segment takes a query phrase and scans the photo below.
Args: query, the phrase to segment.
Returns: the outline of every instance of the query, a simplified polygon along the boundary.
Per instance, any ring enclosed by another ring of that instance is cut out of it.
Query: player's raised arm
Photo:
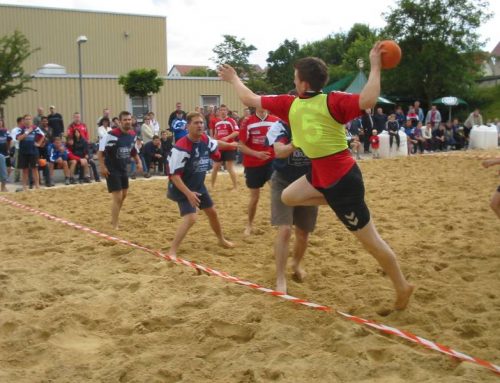
[[[227,64],[223,64],[218,67],[218,75],[222,80],[232,84],[241,102],[247,106],[257,108],[261,108],[261,97],[252,92],[241,80],[238,76],[234,68]]]
[[[360,94],[359,102],[359,106],[360,110],[364,110],[369,108],[373,108],[377,102],[378,98],[380,94],[381,84],[380,86],[381,78],[381,42],[376,42],[370,52],[370,72],[368,80]]]

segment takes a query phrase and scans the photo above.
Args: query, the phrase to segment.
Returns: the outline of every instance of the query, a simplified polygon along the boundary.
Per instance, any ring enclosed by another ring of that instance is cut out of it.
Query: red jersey
[[[89,136],[87,128],[85,124],[83,123],[78,124],[72,123],[68,128],[67,135],[71,137],[75,136],[74,135],[74,131],[77,130],[80,132],[81,137],[85,139],[88,143],[89,139]]]
[[[371,146],[374,149],[379,149],[380,143],[378,134],[377,136],[373,136],[373,134],[369,139]]]
[[[321,158],[311,159],[312,167],[312,185],[315,187],[326,188],[332,185],[346,175],[355,162],[348,150]],[[327,107],[332,117],[339,123],[344,124],[360,116],[362,112],[359,107],[359,94],[353,94],[341,92],[330,92],[327,98]],[[288,95],[279,95],[277,96],[262,96],[261,99],[262,108],[269,111],[289,124],[289,111],[296,96]],[[311,93],[303,98],[316,96],[319,93]],[[293,136],[293,126],[291,126]]]
[[[222,138],[240,130],[235,120],[229,117],[225,119],[215,118],[211,121],[212,126],[209,127],[213,132],[213,138],[217,140],[221,140]],[[221,151],[226,151],[237,150],[236,146],[235,148],[223,149],[218,149]],[[235,139],[230,139],[225,142],[231,143],[236,141],[234,140]]]
[[[243,167],[255,167],[262,166],[272,161],[274,157],[274,150],[271,146],[266,145],[266,139],[267,133],[270,127],[275,122],[280,120],[277,117],[266,114],[263,119],[254,114],[243,120],[239,133],[239,140],[249,148],[256,151],[263,152],[267,152],[270,154],[270,158],[265,161],[251,155],[244,154],[243,159]]]

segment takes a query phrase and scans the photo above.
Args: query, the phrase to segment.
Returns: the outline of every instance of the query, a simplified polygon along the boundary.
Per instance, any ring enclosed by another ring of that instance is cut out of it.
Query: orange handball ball
[[[381,63],[382,69],[391,69],[397,66],[401,60],[402,54],[401,49],[395,41],[391,40],[385,40],[381,42]]]
[[[40,167],[44,167],[48,164],[47,163],[46,159],[40,158],[38,161],[39,168]]]

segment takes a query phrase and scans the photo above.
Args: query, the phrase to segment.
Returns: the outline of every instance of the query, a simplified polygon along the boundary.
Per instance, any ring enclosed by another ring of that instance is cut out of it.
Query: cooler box
[[[390,140],[389,133],[386,131],[381,132],[379,135],[380,146],[379,149],[380,158],[387,158],[401,156],[408,156],[407,137],[403,130],[399,130],[400,144],[399,150],[396,144],[396,140],[393,138],[393,145],[390,149]]]
[[[496,127],[487,126],[483,125],[473,127],[470,133],[469,148],[474,149],[496,149],[498,146],[498,132]]]

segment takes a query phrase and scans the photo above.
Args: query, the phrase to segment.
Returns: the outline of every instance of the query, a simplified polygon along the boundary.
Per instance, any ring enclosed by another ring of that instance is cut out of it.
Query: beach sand
[[[317,311],[205,275],[197,275],[194,270],[159,259],[148,253],[111,242],[0,202],[0,382],[438,382],[498,382],[498,376],[479,366],[461,361],[350,322],[336,314]],[[360,162],[366,186],[366,199],[378,230],[396,252],[405,276],[418,287],[406,311],[391,311],[395,293],[376,262],[338,221],[328,207],[321,207],[317,229],[311,238],[304,265],[308,275],[303,284],[289,280],[289,294],[410,332],[476,357],[500,364],[500,222],[489,208],[489,199],[499,182],[495,169],[483,169],[473,151],[456,153]],[[5,197],[157,250],[167,250],[179,221],[177,205],[165,198],[166,178],[133,181],[121,215],[121,230],[113,231],[109,223],[110,198],[103,183],[18,193],[2,193]],[[227,238],[236,243],[236,249],[221,249],[203,213],[186,238],[178,256],[274,289],[273,243],[276,231],[269,223],[269,186],[264,187],[256,218],[256,234],[243,236],[249,195],[239,174],[239,191],[229,191],[230,178],[221,175],[212,194]]]

